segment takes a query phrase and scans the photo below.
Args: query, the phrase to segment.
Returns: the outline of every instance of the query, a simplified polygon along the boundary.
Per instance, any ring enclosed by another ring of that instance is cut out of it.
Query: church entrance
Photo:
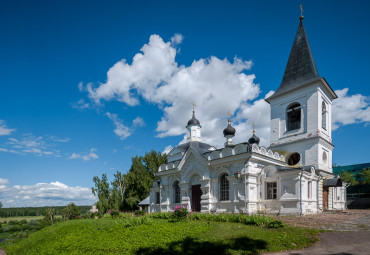
[[[323,207],[324,211],[326,209],[328,209],[328,198],[329,188],[328,186],[324,186],[323,189]]]
[[[198,185],[193,185],[192,188],[192,193],[191,208],[193,212],[200,212],[201,208],[200,201],[201,203],[201,197],[202,193],[201,186],[200,184]]]

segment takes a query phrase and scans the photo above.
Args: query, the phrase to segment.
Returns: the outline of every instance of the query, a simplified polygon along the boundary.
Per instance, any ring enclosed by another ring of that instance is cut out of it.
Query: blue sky
[[[250,137],[252,121],[256,124],[256,134],[261,136],[263,145],[268,146],[269,136],[268,108],[263,100],[266,94],[277,89],[281,80],[299,22],[301,1],[0,1],[0,199],[6,207],[63,204],[71,201],[80,204],[91,204],[94,200],[91,194],[92,178],[106,172],[111,180],[116,169],[125,172],[130,168],[131,157],[144,154],[152,149],[163,152],[183,141],[186,123],[191,116],[193,99],[197,104],[196,114],[202,125],[203,140],[220,148],[224,140],[221,130],[226,126],[227,110],[233,113],[232,121],[237,130],[236,141],[245,141]],[[333,162],[342,165],[369,162],[368,152],[370,121],[369,95],[370,21],[366,18],[370,5],[368,1],[303,1],[305,28],[319,73],[340,96],[333,110],[336,130],[332,133],[334,143]]]

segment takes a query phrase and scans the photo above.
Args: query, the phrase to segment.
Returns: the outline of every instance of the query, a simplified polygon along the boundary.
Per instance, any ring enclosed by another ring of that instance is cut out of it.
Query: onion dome
[[[236,131],[235,128],[234,129],[231,125],[231,121],[229,119],[228,121],[228,125],[223,131],[224,137],[230,136],[231,137],[235,136]]]
[[[260,138],[255,135],[255,131],[253,129],[253,133],[252,137],[248,140],[249,145],[250,144],[256,143],[258,145],[260,141]]]
[[[195,111],[193,111],[193,113],[192,118],[188,121],[187,126],[187,127],[190,126],[195,126],[193,125],[201,127],[199,120],[195,118]]]

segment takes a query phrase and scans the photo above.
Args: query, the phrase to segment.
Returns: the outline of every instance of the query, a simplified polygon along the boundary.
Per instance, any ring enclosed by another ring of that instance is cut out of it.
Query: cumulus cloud
[[[4,189],[5,189],[9,182],[8,179],[0,178],[0,192]]]
[[[172,145],[168,145],[168,147],[167,145],[162,153],[163,154],[168,154],[173,148],[173,146]]]
[[[92,148],[86,153],[72,153],[72,155],[68,158],[71,159],[82,159],[83,161],[87,161],[97,159],[100,157],[97,154],[97,150],[96,148]]]
[[[5,125],[5,121],[1,120],[0,121],[0,136],[6,135],[10,135],[15,129],[13,129],[7,128],[6,123]]]
[[[0,178],[0,195],[4,200],[4,207],[17,207],[38,206],[42,206],[65,205],[72,202],[78,205],[90,205],[97,201],[91,192],[91,189],[77,186],[73,187],[69,186],[57,181],[48,183],[38,183],[34,185],[16,185],[12,187],[7,187],[9,180]]]
[[[131,64],[127,63],[125,59],[117,63],[108,71],[107,82],[94,88],[91,84],[86,85],[90,97],[97,102],[104,100],[117,100],[132,106],[139,104],[140,97],[161,107],[164,113],[157,125],[158,136],[161,137],[181,135],[185,133],[185,124],[191,116],[191,102],[195,101],[197,105],[196,116],[201,121],[204,141],[222,146],[223,140],[222,131],[226,124],[226,114],[229,110],[235,116],[242,106],[247,107],[247,102],[256,98],[260,92],[259,85],[254,83],[255,75],[244,73],[251,68],[252,62],[235,57],[232,62],[226,59],[221,59],[214,57],[196,60],[189,66],[179,66],[175,59],[177,53],[174,46],[182,42],[183,37],[177,33],[169,42],[164,42],[160,36],[156,35],[150,36],[149,43],[144,45],[141,50],[143,52],[135,55]],[[131,134],[127,127],[117,120],[116,116],[111,115],[111,119],[116,123],[117,133],[122,133],[121,137],[125,138]],[[245,116],[240,115],[237,120],[245,119]]]
[[[332,129],[334,130],[343,125],[358,123],[363,123],[368,124],[370,121],[370,111],[369,98],[360,94],[348,95],[348,88],[345,88],[341,90],[337,90],[334,92],[338,95],[338,99],[333,101],[332,110]]]
[[[175,59],[178,51],[175,47],[183,41],[182,35],[177,34],[172,37],[170,42],[165,42],[159,35],[151,35],[148,41],[134,57],[131,64],[124,59],[118,62],[109,69],[105,83],[95,85],[88,83],[84,90],[88,92],[90,98],[98,103],[104,100],[117,100],[131,106],[139,105],[141,98],[156,105],[164,112],[157,124],[158,137],[177,136],[184,135],[186,123],[191,117],[191,101],[196,103],[196,117],[201,121],[203,141],[218,147],[223,146],[224,140],[222,130],[227,126],[227,112],[231,112],[231,120],[237,131],[234,141],[239,142],[247,141],[252,134],[252,126],[254,122],[256,133],[261,139],[261,145],[269,146],[270,105],[262,99],[258,98],[261,92],[259,85],[254,82],[255,78],[254,74],[247,74],[254,63],[235,57],[232,61],[215,57],[203,58],[193,61],[190,66],[179,65]],[[333,124],[335,129],[340,125],[362,122],[369,122],[369,109],[366,97],[359,95],[347,96],[348,89],[336,91],[340,98],[334,101],[333,108]],[[122,140],[131,135],[133,130],[124,125],[114,114],[109,117],[116,125],[115,132]],[[266,97],[270,96],[274,91],[266,93]]]

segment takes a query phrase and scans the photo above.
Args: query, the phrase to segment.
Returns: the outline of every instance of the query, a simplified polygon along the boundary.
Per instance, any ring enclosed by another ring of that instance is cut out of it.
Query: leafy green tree
[[[78,219],[81,214],[78,208],[74,203],[71,203],[65,207],[62,211],[62,215],[65,221],[68,220]]]
[[[160,165],[167,162],[167,156],[153,150],[151,152],[147,153],[142,157],[137,156],[132,159],[132,164],[130,169],[126,177],[126,187],[124,208],[127,210],[134,210],[138,208],[137,204],[144,199],[149,195],[150,188],[155,180],[155,172],[156,174]]]
[[[126,174],[124,174],[117,170],[117,172],[118,173],[114,174],[114,180],[112,183],[113,188],[112,189],[112,197],[115,201],[114,203],[116,204],[119,209],[123,209],[124,199],[125,201],[126,182]]]
[[[55,220],[55,209],[53,208],[46,208],[44,214],[44,219],[43,217],[42,221],[44,224],[45,225],[53,225]]]
[[[93,186],[92,191],[92,193],[96,196],[100,199],[96,203],[97,208],[99,212],[104,213],[108,211],[110,206],[110,189],[108,180],[106,176],[106,174],[102,174],[102,178],[100,179],[99,177],[95,176],[93,180],[95,184],[95,189]]]
[[[364,184],[370,184],[370,168],[366,168],[362,170],[359,175],[360,175],[361,181]]]
[[[352,173],[348,171],[342,170],[339,174],[342,180],[347,183],[351,183],[349,184],[352,185],[352,186],[357,184],[358,182],[355,178],[353,174]]]

